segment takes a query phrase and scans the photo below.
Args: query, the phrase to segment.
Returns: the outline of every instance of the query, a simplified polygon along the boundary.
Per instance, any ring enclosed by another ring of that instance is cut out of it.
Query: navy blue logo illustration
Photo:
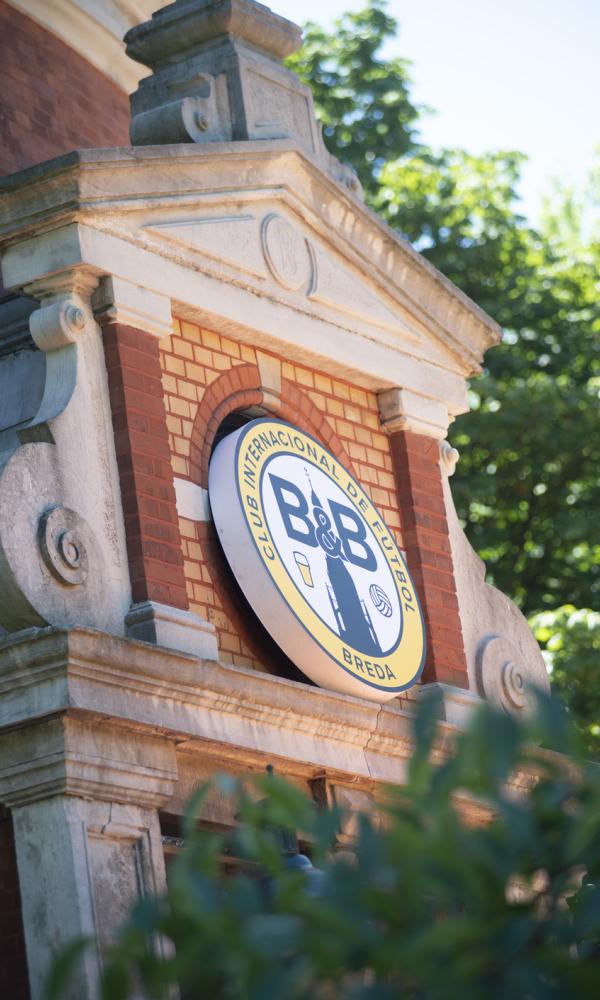
[[[377,560],[367,540],[367,533],[363,520],[352,507],[330,499],[327,512],[312,484],[308,470],[304,469],[308,482],[309,502],[297,484],[269,472],[270,481],[288,537],[309,547],[320,549],[324,555],[327,577],[326,589],[338,632],[343,641],[368,655],[381,656],[382,650],[365,602],[359,595],[347,563],[372,571],[377,570]],[[294,550],[294,557],[305,587],[315,587],[308,554]]]

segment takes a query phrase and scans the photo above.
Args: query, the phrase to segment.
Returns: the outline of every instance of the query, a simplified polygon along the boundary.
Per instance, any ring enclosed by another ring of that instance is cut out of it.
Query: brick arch
[[[213,444],[217,432],[224,419],[232,412],[262,404],[263,395],[260,389],[260,376],[258,366],[249,364],[236,366],[215,379],[205,391],[195,417],[190,440],[190,478],[204,488],[208,488],[208,467]]]
[[[342,443],[324,414],[315,406],[310,397],[289,380],[282,379],[278,409],[272,407],[273,393],[263,393],[258,365],[244,364],[227,371],[210,384],[205,392],[196,414],[190,440],[190,479],[205,488],[208,488],[208,468],[215,437],[224,419],[233,412],[259,406],[316,437],[354,474],[353,463]],[[268,397],[270,405],[265,405]]]

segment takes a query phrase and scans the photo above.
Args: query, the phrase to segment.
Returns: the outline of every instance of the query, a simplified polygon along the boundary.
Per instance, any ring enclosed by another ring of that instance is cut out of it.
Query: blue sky
[[[600,146],[600,0],[391,0],[387,9],[400,23],[400,36],[388,52],[412,60],[413,99],[438,111],[422,121],[422,140],[432,145],[462,146],[475,154],[494,149],[518,149],[529,156],[522,183],[523,209],[534,222],[541,206],[542,195],[549,192],[554,176],[579,186],[583,185],[596,148]],[[311,19],[327,25],[343,11],[361,9],[364,0],[265,0],[274,11],[298,23]]]

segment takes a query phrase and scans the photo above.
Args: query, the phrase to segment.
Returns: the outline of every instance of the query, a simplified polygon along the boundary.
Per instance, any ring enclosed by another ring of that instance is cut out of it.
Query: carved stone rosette
[[[542,658],[530,658],[527,664],[523,664],[523,658],[515,644],[505,637],[497,635],[487,635],[480,641],[476,658],[477,684],[481,695],[508,712],[515,713],[532,710],[535,705],[535,691],[548,692],[548,679]]]

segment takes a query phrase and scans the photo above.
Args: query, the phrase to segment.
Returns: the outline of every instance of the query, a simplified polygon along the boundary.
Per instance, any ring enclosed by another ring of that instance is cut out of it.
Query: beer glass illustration
[[[306,587],[313,588],[314,584],[310,567],[308,560],[304,554],[295,550],[293,554],[304,583]]]

